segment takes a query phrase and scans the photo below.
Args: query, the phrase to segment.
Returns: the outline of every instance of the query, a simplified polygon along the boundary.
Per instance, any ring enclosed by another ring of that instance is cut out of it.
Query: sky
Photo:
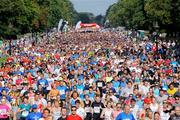
[[[98,15],[102,14],[100,15],[105,15],[106,11],[110,5],[111,5],[117,1],[118,0],[69,0],[74,4],[74,8],[75,8],[77,12],[90,12],[94,14],[94,15]]]

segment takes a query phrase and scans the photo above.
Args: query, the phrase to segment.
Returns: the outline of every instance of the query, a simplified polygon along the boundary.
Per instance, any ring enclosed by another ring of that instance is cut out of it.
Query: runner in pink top
[[[114,110],[112,114],[113,120],[115,120],[118,114],[122,112],[121,105],[120,103],[117,103],[115,108],[114,109]]]
[[[0,119],[2,120],[6,120],[7,119],[8,120],[9,119],[9,115],[10,109],[8,105],[6,103],[6,99],[2,98],[1,100],[0,109]]]

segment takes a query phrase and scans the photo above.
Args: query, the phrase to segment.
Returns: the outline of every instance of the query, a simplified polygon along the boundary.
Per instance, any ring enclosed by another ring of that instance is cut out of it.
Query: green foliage
[[[111,26],[115,27],[118,26],[126,26],[127,28],[144,29],[153,30],[153,24],[157,21],[160,28],[160,29],[164,29],[169,30],[176,31],[180,30],[180,1],[178,0],[119,0],[118,2],[110,6],[108,10],[107,9],[106,20],[107,18],[110,22]]]
[[[171,4],[172,8],[171,13],[171,19],[172,21],[170,25],[168,26],[167,27],[171,29],[173,32],[173,30],[178,31],[180,31],[180,0],[171,0]]]
[[[94,22],[98,24],[99,25],[103,25],[105,17],[106,16],[100,15],[94,16],[94,14],[93,13],[85,12],[82,12],[78,13],[78,19],[77,20],[82,22],[85,23],[90,23]]]
[[[171,15],[170,13],[172,8],[171,5],[171,1],[169,0],[148,0],[145,6],[145,9],[150,18],[154,21],[157,21],[163,24],[169,24],[173,21],[171,19]]]
[[[128,28],[135,28],[136,26],[143,27],[143,26],[145,23],[145,17],[143,11],[143,5],[139,4],[142,3],[142,0],[122,0],[117,3],[111,6],[107,15],[107,18],[111,21],[109,22],[113,25],[111,26],[117,26],[121,25],[122,26],[126,26]]]
[[[82,21],[84,23],[89,23],[94,22],[94,20],[95,16],[91,13],[85,12],[80,12],[79,14],[78,12],[79,20]]]
[[[69,21],[70,24],[74,23],[74,17],[78,17],[75,15],[77,14],[73,7],[72,3],[68,0],[1,0],[0,9],[0,36],[5,37],[9,35],[13,35],[22,34],[30,32],[32,32],[44,30],[48,28],[56,27],[60,19],[62,18]]]
[[[104,16],[100,15],[97,15],[94,19],[95,22],[100,25],[103,25],[104,21]]]

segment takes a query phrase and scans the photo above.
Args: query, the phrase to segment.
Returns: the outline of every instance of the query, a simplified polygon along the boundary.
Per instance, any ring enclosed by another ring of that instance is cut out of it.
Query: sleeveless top
[[[84,105],[86,113],[91,113],[91,106],[90,108],[91,104],[91,101],[88,101],[90,103],[86,103],[87,101],[84,101]]]

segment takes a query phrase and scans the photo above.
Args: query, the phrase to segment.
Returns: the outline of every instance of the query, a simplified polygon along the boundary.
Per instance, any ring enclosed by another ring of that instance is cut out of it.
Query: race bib
[[[27,117],[29,113],[29,111],[23,111],[22,114],[23,117]]]
[[[60,95],[64,95],[65,94],[65,90],[59,90],[60,94]]]
[[[82,94],[83,92],[83,90],[81,89],[79,89],[77,90],[79,94]]]
[[[43,82],[39,83],[43,86],[41,87],[45,87],[45,83]]]
[[[100,107],[94,107],[94,113],[100,113]]]
[[[102,87],[102,85],[103,87],[102,82],[98,82],[97,86],[100,87]]]
[[[91,112],[90,107],[85,107],[85,111],[87,112]]]
[[[7,113],[6,109],[0,109],[0,114],[3,115],[7,115]]]
[[[119,88],[117,87],[115,88],[116,92],[119,92]]]

